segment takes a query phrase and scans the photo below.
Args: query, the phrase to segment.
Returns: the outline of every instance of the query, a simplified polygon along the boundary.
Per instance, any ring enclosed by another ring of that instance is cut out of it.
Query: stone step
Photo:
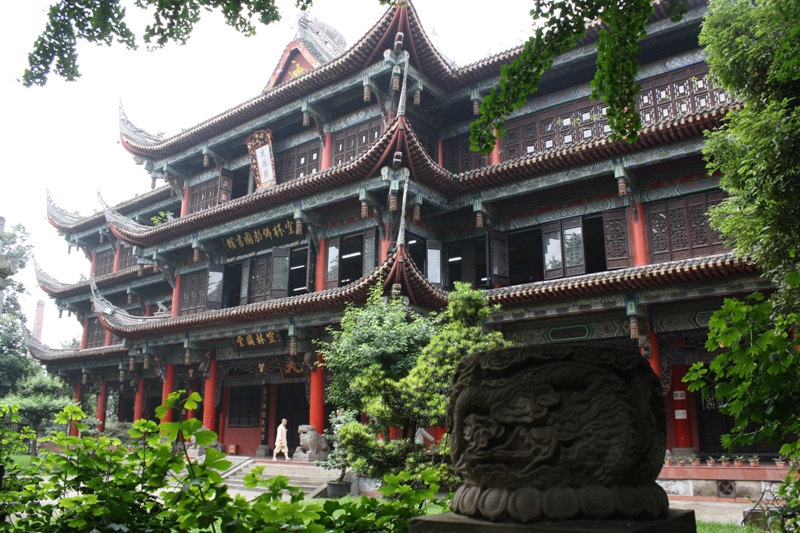
[[[227,483],[230,488],[259,491],[265,491],[263,487],[248,489],[244,488],[244,477],[251,472],[255,466],[265,466],[263,477],[269,479],[282,474],[290,479],[289,485],[299,488],[308,494],[314,491],[331,479],[336,477],[336,472],[326,470],[311,463],[306,463],[286,461],[274,461],[261,459],[251,462],[242,468],[225,477]]]

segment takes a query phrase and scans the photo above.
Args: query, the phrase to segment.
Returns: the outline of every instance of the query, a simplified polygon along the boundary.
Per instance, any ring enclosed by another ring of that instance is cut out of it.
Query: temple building
[[[519,47],[459,68],[439,52],[428,38],[412,2],[391,6],[360,40],[348,47],[337,31],[307,14],[260,95],[169,138],[137,129],[120,108],[120,141],[151,176],[153,190],[117,205],[105,205],[97,215],[77,216],[46,198],[50,223],[91,261],[87,280],[64,282],[37,268],[38,282],[63,312],[84,324],[80,349],[57,350],[28,339],[33,356],[73,385],[76,396],[95,393],[102,419],[109,394],[119,395],[119,420],[151,419],[164,396],[177,389],[198,391],[204,399],[198,411],[167,416],[197,416],[238,454],[253,454],[272,445],[280,419],[289,419],[289,450],[297,446],[297,425],[312,424],[321,432],[332,406],[325,401],[326,374],[314,345],[341,316],[347,302],[362,303],[375,283],[404,296],[411,308],[423,311],[443,309],[455,281],[470,282],[501,308],[486,324],[517,344],[586,343],[638,349],[663,381],[668,415],[668,448],[717,453],[730,420],[718,412],[714,398],[702,402],[680,381],[690,363],[711,358],[704,348],[708,319],[725,297],[770,288],[755,265],[733,257],[708,223],[706,209],[723,198],[718,176],[708,175],[702,157],[703,131],[719,127],[728,111],[741,105],[709,81],[706,54],[696,43],[706,2],[689,0],[689,11],[680,22],[671,22],[666,0],[657,0],[640,55],[638,106],[644,126],[635,144],[611,140],[604,102],[589,100],[600,26],[593,23],[575,48],[557,58],[535,94],[506,121],[506,134],[489,156],[470,151],[469,126],[489,90],[498,85],[501,67],[518,57]]]

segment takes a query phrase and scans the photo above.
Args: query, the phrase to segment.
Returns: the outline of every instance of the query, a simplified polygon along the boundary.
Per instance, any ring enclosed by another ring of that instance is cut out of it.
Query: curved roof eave
[[[99,356],[106,356],[128,354],[128,349],[123,344],[119,344],[86,349],[54,349],[42,343],[31,336],[26,332],[24,338],[25,344],[28,350],[35,359],[45,364],[54,361],[61,361],[86,358],[95,358]]]

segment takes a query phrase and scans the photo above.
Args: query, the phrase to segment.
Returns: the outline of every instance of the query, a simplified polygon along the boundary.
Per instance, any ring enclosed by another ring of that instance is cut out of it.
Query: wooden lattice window
[[[193,314],[205,311],[205,307],[207,292],[207,281],[208,275],[206,271],[200,271],[181,275],[180,301],[179,313],[181,316]]]
[[[115,251],[112,247],[112,249],[97,253],[95,256],[94,276],[100,276],[112,273],[115,255]]]
[[[248,301],[249,303],[264,301],[270,298],[270,294],[272,286],[272,254],[266,254],[252,259],[249,272],[249,284]]]
[[[505,125],[506,135],[501,140],[501,157],[503,161],[525,156],[538,150],[537,139],[537,122],[538,116],[525,116],[510,120]]]
[[[604,244],[607,269],[612,269],[623,268],[632,266],[632,253],[630,243],[630,238],[627,226],[628,209],[619,209],[603,212],[603,219],[602,217]]]
[[[275,154],[275,172],[277,183],[283,183],[295,179],[304,177],[315,173],[320,170],[321,147],[319,140],[315,140]]]
[[[189,198],[189,205],[188,212],[191,214],[218,205],[219,197],[219,176],[190,187]]]
[[[669,200],[665,202],[647,204],[647,217],[650,255],[653,262],[659,262],[722,253],[727,249],[721,240],[721,236],[710,227],[706,212],[710,206],[720,202],[726,194],[721,191],[707,193]]]
[[[261,391],[261,385],[255,386],[230,387],[228,422],[228,427],[258,427],[260,423]]]
[[[102,325],[97,318],[88,318],[86,338],[87,340],[86,347],[89,348],[101,347],[105,345],[106,330]]]
[[[470,134],[467,133],[444,140],[445,162],[445,167],[450,171],[457,174],[479,168],[482,168],[488,165],[488,157],[484,154],[470,150]]]
[[[413,115],[410,115],[406,117],[410,123],[415,135],[433,161],[438,161],[438,142],[439,138],[438,131],[419,118]]]
[[[137,265],[137,257],[133,255],[133,248],[131,247],[122,246],[120,249],[120,255],[119,270],[122,270],[133,267]]]
[[[333,164],[337,165],[350,162],[354,160],[368,149],[368,147],[381,136],[383,122],[381,117],[375,118],[336,132],[333,135],[334,150],[333,155]]]

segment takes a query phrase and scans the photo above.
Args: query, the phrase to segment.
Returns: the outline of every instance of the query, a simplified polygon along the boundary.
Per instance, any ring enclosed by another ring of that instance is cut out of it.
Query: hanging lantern
[[[638,318],[635,316],[630,316],[630,339],[637,339],[639,336],[639,329]]]
[[[397,211],[398,207],[398,200],[397,195],[393,193],[390,197],[389,200],[389,210],[395,212],[393,211]]]
[[[483,228],[484,226],[484,217],[482,212],[477,212],[476,215],[476,228]]]
[[[303,223],[302,219],[296,219],[295,222],[295,234],[298,235],[303,235],[304,231],[303,230]]]
[[[71,318],[72,317],[72,313],[71,310],[68,310],[68,318]]]
[[[150,366],[150,358],[149,354],[145,353],[144,355],[143,362],[143,368],[144,370],[148,370]]]
[[[619,196],[626,196],[627,194],[627,182],[623,179],[619,179],[618,182],[618,192]]]
[[[208,168],[210,165],[210,158],[208,154],[209,153],[204,153],[203,156],[203,167]]]
[[[297,355],[298,347],[298,338],[295,336],[291,336],[290,338],[289,353],[290,356],[295,356]]]
[[[413,206],[413,221],[417,222],[421,220],[421,207],[418,203]]]
[[[367,201],[362,201],[361,204],[361,218],[364,219],[368,218],[369,214],[369,205]]]
[[[84,386],[85,385],[88,383],[88,373],[86,373],[85,370],[82,374],[82,378],[81,382]]]
[[[156,273],[160,271],[160,265],[158,260],[154,260],[153,265],[153,272],[157,272]]]
[[[133,302],[133,295],[130,293],[128,293],[127,296],[127,304],[132,304]]]
[[[307,111],[303,111],[303,115],[302,122],[303,127],[308,127],[310,124],[310,113]]]
[[[188,366],[192,364],[192,351],[190,348],[186,348],[185,352],[184,365]]]
[[[414,90],[413,101],[414,106],[420,106],[421,102],[421,91],[418,89]]]
[[[99,244],[103,244],[104,242],[104,237],[103,233],[100,233],[99,236]]]
[[[68,255],[72,254],[71,253],[71,249],[72,249],[71,245],[68,245]]]
[[[59,309],[59,319],[61,319],[63,314],[63,310],[61,309]]]
[[[121,385],[125,380],[125,378],[126,374],[124,369],[120,369],[119,374],[119,381]]]
[[[371,89],[369,85],[364,85],[363,97],[363,101],[366,102],[370,102],[371,98]]]
[[[135,370],[135,357],[131,356],[129,359],[129,364],[128,369],[130,372],[134,372]]]
[[[200,249],[198,248],[194,248],[193,251],[193,262],[198,262],[201,260]]]
[[[473,106],[473,115],[476,116],[480,115],[480,100],[476,99],[472,100]]]
[[[144,273],[144,270],[143,265],[137,265],[137,273],[138,277],[143,277]]]

